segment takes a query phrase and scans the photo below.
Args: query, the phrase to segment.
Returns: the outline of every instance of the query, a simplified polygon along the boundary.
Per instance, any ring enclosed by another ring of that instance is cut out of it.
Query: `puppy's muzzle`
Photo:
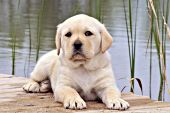
[[[76,40],[73,45],[73,56],[76,55],[83,55],[82,47],[83,45],[81,41],[80,40]]]
[[[86,60],[85,55],[83,53],[83,48],[82,50],[83,44],[80,40],[76,40],[73,44],[73,52],[71,60],[76,61],[82,61]]]

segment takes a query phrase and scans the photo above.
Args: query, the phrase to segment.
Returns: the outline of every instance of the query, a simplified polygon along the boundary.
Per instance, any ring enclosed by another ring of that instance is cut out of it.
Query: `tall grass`
[[[123,0],[124,11],[125,17],[126,27],[127,33],[128,47],[130,67],[131,81],[132,79],[131,83],[131,87],[130,91],[133,92],[134,90],[134,83],[135,73],[135,69],[136,53],[136,32],[137,20],[138,4],[138,0],[136,1],[137,5],[136,3],[137,8],[136,6],[135,19],[135,23],[133,23],[132,16],[133,16],[132,13],[132,5],[131,7],[132,3],[131,0],[128,0],[128,16],[127,13],[125,4],[125,0]]]
[[[31,33],[31,23],[29,18],[29,50],[28,61],[28,65],[27,74],[28,76],[30,66],[31,58],[31,53],[32,47],[31,49],[32,44]]]
[[[150,54],[149,68],[149,97],[152,98],[152,64],[153,66],[152,61],[152,55],[153,51],[152,53],[153,44],[153,40],[154,39],[150,38],[150,44],[149,42],[150,46],[150,52],[149,56]],[[153,20],[151,20],[151,24],[152,26],[149,27],[151,27],[151,31],[153,31],[153,25]],[[153,37],[153,35],[154,34],[150,33],[150,37]],[[152,19],[153,19],[153,18],[152,17]]]
[[[102,23],[103,23],[103,19],[102,10],[102,3],[104,5],[103,1],[99,0],[90,0],[88,4],[89,4],[89,12],[88,12],[90,16],[94,17],[100,21]]]
[[[12,54],[11,52],[12,56],[12,73],[10,74],[14,75],[15,73],[15,67],[16,53],[16,36],[17,38],[16,31],[16,23],[15,25],[13,21],[10,23],[12,23],[10,33],[10,37],[12,38],[11,42],[12,40]],[[18,5],[17,10],[19,10],[20,2],[20,0],[18,0]],[[19,16],[18,14],[17,16]]]
[[[38,14],[37,23],[37,42],[36,55],[36,61],[38,61],[40,48],[40,42],[42,34],[43,28],[42,30],[43,26],[43,19],[45,11],[46,6],[45,8],[45,6],[47,2],[45,1],[47,0],[41,0],[41,8]]]
[[[31,58],[31,54],[32,46],[31,48],[32,44],[32,40],[31,36],[32,38],[31,31],[31,21],[29,17],[28,23],[29,35],[29,47],[28,60],[28,65],[26,65],[27,59],[26,57],[24,68],[24,71],[25,77],[28,77],[30,69]],[[26,68],[27,66],[27,70]]]
[[[103,1],[96,0],[96,18],[101,22],[103,22],[103,18],[101,8],[102,10],[101,6],[101,2]]]
[[[164,100],[165,87],[165,83],[166,84],[168,88],[168,84],[166,74],[166,42],[167,32],[165,24],[167,25],[169,13],[169,0],[168,0],[165,2],[164,0],[161,7],[160,3],[161,5],[161,1],[159,0],[147,0],[148,4],[148,9],[150,20],[150,24],[151,28],[150,33],[150,39],[149,37],[150,43],[150,49],[152,49],[152,40],[154,40],[154,42],[157,52],[159,66],[160,78],[160,84],[158,100]],[[152,57],[152,55],[150,52],[150,57]],[[167,4],[166,6],[165,8],[165,4]],[[165,16],[166,18],[166,19],[164,18]],[[151,72],[150,75],[151,76]],[[151,79],[151,77],[149,78]],[[151,91],[151,88],[150,89]],[[151,97],[151,94],[150,95]]]
[[[161,2],[161,0],[147,0],[148,6],[148,11],[150,19],[150,33],[148,42],[150,45],[150,61],[149,68],[150,70],[149,75],[150,80],[149,81],[149,92],[150,98],[152,94],[151,91],[151,87],[152,81],[151,83],[152,77],[152,70],[153,66],[152,60],[153,54],[152,50],[154,44],[157,51],[158,60],[159,66],[158,64],[160,75],[160,83],[158,100],[164,100],[165,88],[166,85],[168,88],[168,83],[166,75],[166,39],[168,30],[170,32],[168,25],[169,4],[169,0],[165,0]],[[136,32],[137,20],[138,0],[135,2],[137,3],[136,5],[135,20],[133,20],[132,9],[132,4],[131,0],[128,0],[128,8],[127,10],[125,4],[125,0],[123,0],[124,9],[126,26],[127,34],[128,46],[129,58],[130,64],[130,68],[131,80],[133,80],[131,83],[131,92],[133,92],[135,75],[135,70],[136,50]],[[141,85],[141,81],[139,81],[138,83],[140,87]]]
[[[12,30],[10,34],[10,36],[12,39],[12,73],[10,74],[14,75],[15,73],[15,60],[16,56],[15,58],[16,54],[16,33],[15,28],[12,28]]]

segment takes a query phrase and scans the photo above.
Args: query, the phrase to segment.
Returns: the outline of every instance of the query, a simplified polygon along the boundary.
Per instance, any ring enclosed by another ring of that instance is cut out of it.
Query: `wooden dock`
[[[149,97],[135,95],[131,93],[126,94],[122,94],[122,97],[130,103],[131,107],[126,111],[108,110],[105,106],[104,104],[96,102],[87,102],[87,109],[83,110],[71,110],[65,109],[63,108],[61,103],[58,103],[54,102],[54,99],[52,93],[25,93],[22,89],[22,85],[26,83],[28,80],[27,78],[19,77],[13,77],[9,75],[4,75],[0,74],[0,113],[23,113],[21,112],[28,113],[111,113],[115,112],[132,113],[153,113],[170,113],[170,103],[166,102],[153,101],[148,98]]]

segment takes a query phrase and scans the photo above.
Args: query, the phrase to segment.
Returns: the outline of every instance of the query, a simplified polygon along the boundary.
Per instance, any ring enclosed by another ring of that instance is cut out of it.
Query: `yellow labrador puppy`
[[[110,109],[124,110],[129,108],[129,104],[121,98],[121,94],[117,87],[113,73],[112,69],[110,56],[107,50],[112,44],[112,38],[106,29],[104,25],[94,18],[83,14],[79,14],[70,18],[66,20],[62,23],[58,25],[56,36],[56,43],[57,49],[50,52],[41,57],[31,74],[31,78],[29,82],[23,86],[23,89],[28,92],[48,92],[51,87],[56,101],[63,103],[65,108],[74,109],[81,109],[86,108],[86,104],[84,100],[95,100],[98,96],[102,100],[105,105]]]

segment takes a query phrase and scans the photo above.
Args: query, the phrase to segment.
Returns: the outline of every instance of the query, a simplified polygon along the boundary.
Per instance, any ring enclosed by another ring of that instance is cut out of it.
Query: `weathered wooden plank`
[[[28,79],[27,78],[19,77],[13,77],[9,75],[0,75],[0,112],[15,113],[13,112],[35,113],[39,112],[41,113],[45,113],[47,112],[51,113],[55,112],[60,113],[64,112],[65,113],[74,113],[72,112],[81,113],[105,113],[120,112],[120,111],[114,110],[108,110],[105,106],[104,104],[93,101],[91,102],[87,102],[87,109],[83,110],[67,110],[63,108],[61,103],[56,103],[54,100],[52,93],[25,93],[22,89],[22,85],[28,81]],[[122,111],[121,112],[125,113],[129,113],[133,112],[138,113],[138,112],[142,113],[144,112],[148,113],[152,112],[157,113],[166,113],[170,112],[170,103],[166,102],[162,102],[154,101],[150,100],[148,97],[135,95],[131,93],[125,93],[127,94],[122,94],[122,98],[123,98],[130,103],[131,107],[126,111]]]

